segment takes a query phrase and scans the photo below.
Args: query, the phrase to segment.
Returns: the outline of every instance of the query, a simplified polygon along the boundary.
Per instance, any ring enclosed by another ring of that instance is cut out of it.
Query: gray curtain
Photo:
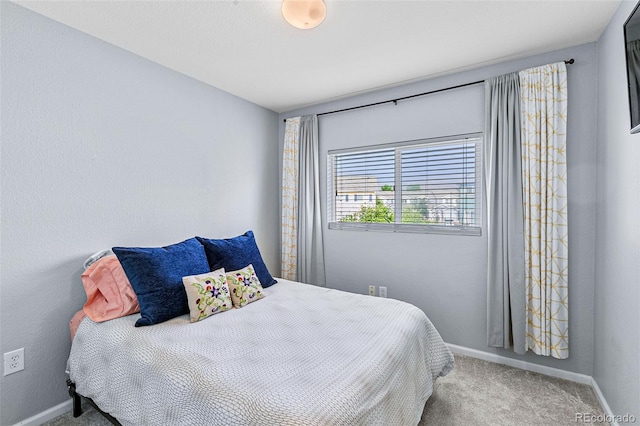
[[[515,352],[521,354],[525,353],[525,337],[526,315],[525,306],[523,212],[521,164],[520,90],[518,73],[513,73],[485,80],[485,112],[486,116],[485,131],[485,168],[488,203],[488,285],[487,289],[488,305],[488,315],[487,332],[488,346],[508,348],[512,346]]]
[[[321,221],[318,140],[318,121],[316,115],[302,116],[300,122],[299,155],[298,217],[297,256],[297,280],[306,283],[322,286],[326,286],[324,261],[322,227]]]

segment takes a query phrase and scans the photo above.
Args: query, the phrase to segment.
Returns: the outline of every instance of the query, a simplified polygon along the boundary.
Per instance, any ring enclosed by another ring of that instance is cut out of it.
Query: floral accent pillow
[[[247,304],[265,297],[263,288],[256,274],[252,264],[251,264],[246,267],[236,271],[226,273],[227,281],[229,286],[234,307],[239,308],[244,306]]]
[[[193,276],[187,276],[182,278],[183,283],[187,296],[190,315],[190,322],[196,322],[215,314],[231,309],[233,304],[228,286],[224,267],[215,271]]]

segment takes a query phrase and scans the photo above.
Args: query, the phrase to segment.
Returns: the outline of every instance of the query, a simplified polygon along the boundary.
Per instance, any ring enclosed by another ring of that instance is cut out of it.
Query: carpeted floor
[[[485,425],[498,426],[503,425],[544,426],[577,425],[585,422],[577,418],[578,413],[603,417],[604,413],[597,400],[590,386],[546,376],[461,355],[455,355],[456,367],[449,375],[438,379],[434,393],[427,402],[419,426],[432,426],[463,425],[476,426]],[[111,424],[89,406],[81,417],[74,419],[70,412],[44,424],[48,426],[76,425],[81,426],[107,426]],[[603,425],[609,423],[596,423],[591,416],[591,424]]]
[[[450,374],[437,380],[435,391],[426,403],[420,426],[486,425],[497,426],[501,425],[546,426],[574,425],[584,423],[581,419],[588,416],[591,424],[606,425],[610,423],[596,422],[597,416],[604,419],[604,412],[590,386],[526,371],[469,357],[455,354],[456,366]]]

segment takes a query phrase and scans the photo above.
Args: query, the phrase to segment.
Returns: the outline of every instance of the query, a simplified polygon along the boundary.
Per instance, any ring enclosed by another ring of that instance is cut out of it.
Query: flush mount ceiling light
[[[326,6],[323,0],[282,0],[282,14],[285,20],[291,25],[300,29],[310,29],[319,25],[324,19],[326,15]]]

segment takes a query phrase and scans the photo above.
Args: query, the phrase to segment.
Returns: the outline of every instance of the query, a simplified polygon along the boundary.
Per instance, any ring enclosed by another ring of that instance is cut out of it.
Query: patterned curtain
[[[316,114],[287,119],[286,123],[283,150],[282,196],[281,251],[281,272],[282,278],[320,286],[326,286],[320,204],[318,136],[318,122]]]
[[[290,280],[296,280],[297,268],[297,244],[298,234],[297,230],[298,216],[298,170],[300,122],[300,117],[286,119],[283,152],[282,191],[281,253],[281,274],[282,278]]]
[[[525,260],[525,282],[527,297],[527,326],[526,330],[527,348],[538,354],[563,359],[568,357],[568,229],[566,142],[567,96],[567,76],[565,63],[561,62],[525,70],[520,72],[522,168],[524,216]]]

